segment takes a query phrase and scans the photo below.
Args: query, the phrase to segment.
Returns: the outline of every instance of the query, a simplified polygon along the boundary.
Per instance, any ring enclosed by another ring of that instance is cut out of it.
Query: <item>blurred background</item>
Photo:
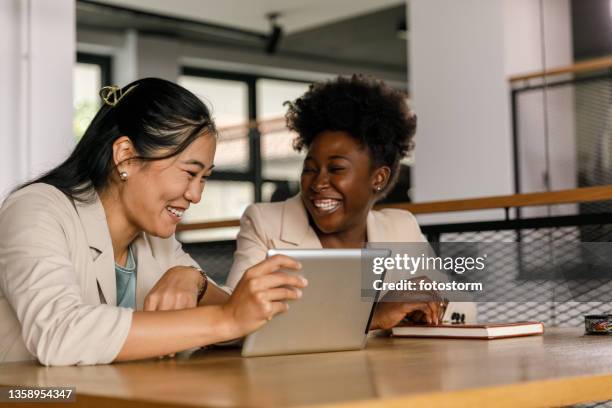
[[[400,182],[387,202],[430,201],[561,189],[609,183],[611,177],[610,108],[609,56],[612,52],[612,13],[610,0],[294,0],[209,1],[205,0],[3,0],[0,5],[0,33],[6,40],[0,46],[0,88],[3,96],[0,106],[0,193],[3,197],[14,185],[58,163],[76,143],[100,105],[99,88],[111,84],[123,85],[139,77],[156,76],[178,82],[198,95],[211,107],[221,132],[216,160],[217,172],[207,185],[203,202],[186,213],[185,223],[236,219],[251,202],[281,200],[296,193],[302,157],[291,149],[292,134],[285,129],[283,102],[299,97],[312,82],[355,73],[371,74],[403,92],[420,119],[414,154],[404,162]],[[184,242],[234,238],[236,227],[181,233]],[[489,213],[478,211],[470,213],[420,216],[425,223],[483,219]],[[547,71],[584,62],[605,61],[586,73],[575,72],[543,75]],[[576,214],[577,205],[555,207],[557,214]],[[528,209],[527,214],[542,214],[543,209]]]
[[[612,47],[612,17],[610,0],[416,0],[254,1],[158,0],[5,0],[0,7],[4,37],[12,40],[2,45],[2,167],[1,189],[4,194],[10,186],[49,167],[61,159],[83,133],[99,105],[98,89],[107,84],[123,85],[139,77],[154,76],[176,81],[194,92],[210,105],[223,134],[216,159],[218,171],[207,187],[202,211],[190,211],[186,221],[237,218],[250,202],[283,198],[295,192],[302,158],[291,149],[292,136],[284,127],[282,102],[295,99],[307,89],[309,83],[356,72],[370,74],[405,92],[420,120],[415,156],[405,162],[401,188],[393,198],[418,201],[534,191],[603,182],[608,146],[604,141],[588,140],[607,132],[608,110],[582,101],[609,102],[605,84],[594,82],[582,87],[556,87],[544,95],[541,76],[513,86],[511,76],[563,66],[610,54]],[[519,151],[513,152],[513,130],[520,130]],[[592,156],[600,149],[604,157],[597,163]],[[65,102],[72,96],[71,113]]]
[[[153,76],[175,81],[194,92],[212,108],[220,133],[214,177],[207,183],[203,201],[186,212],[185,224],[237,219],[251,202],[282,200],[297,193],[302,157],[291,148],[293,136],[285,127],[283,102],[299,97],[311,83],[354,73],[371,74],[406,94],[406,99],[419,118],[415,152],[403,163],[400,181],[386,202],[420,202],[557,190],[606,184],[612,180],[612,146],[610,69],[612,65],[612,0],[254,0],[246,1],[174,0],[3,0],[0,4],[0,34],[5,40],[0,45],[0,197],[4,197],[15,185],[59,163],[80,138],[100,104],[98,89],[109,84],[123,85],[137,78]],[[523,215],[569,215],[609,209],[607,202],[524,209]],[[234,239],[238,227],[221,223],[219,228],[180,232],[183,243]],[[422,223],[476,221],[498,216],[500,210],[418,215]]]

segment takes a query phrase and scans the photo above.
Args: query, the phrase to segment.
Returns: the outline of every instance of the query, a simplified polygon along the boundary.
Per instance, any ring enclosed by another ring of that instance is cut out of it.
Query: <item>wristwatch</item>
[[[202,278],[202,282],[198,289],[197,302],[198,303],[199,303],[205,294],[208,287],[208,279],[206,273],[200,268],[193,266],[191,267],[195,269],[200,273],[200,274]]]

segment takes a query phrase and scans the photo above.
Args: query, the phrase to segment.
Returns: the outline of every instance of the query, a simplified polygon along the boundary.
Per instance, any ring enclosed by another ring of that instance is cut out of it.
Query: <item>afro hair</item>
[[[388,192],[396,182],[400,162],[412,149],[414,136],[416,129],[416,116],[410,111],[404,94],[389,87],[384,82],[360,75],[353,75],[351,78],[339,77],[334,80],[311,85],[306,93],[294,101],[284,103],[289,107],[286,115],[287,127],[298,134],[294,142],[294,148],[298,151],[308,149],[318,135],[325,131],[344,131],[359,141],[363,146],[367,146],[374,167],[388,166],[392,172],[384,192]]]

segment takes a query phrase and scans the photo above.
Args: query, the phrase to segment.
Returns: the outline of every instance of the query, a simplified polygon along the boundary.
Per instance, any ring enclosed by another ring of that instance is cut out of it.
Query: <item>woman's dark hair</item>
[[[293,102],[284,102],[288,107],[286,118],[288,128],[299,134],[294,141],[294,148],[298,151],[309,147],[317,136],[324,131],[345,131],[368,148],[374,167],[387,166],[391,169],[390,179],[384,191],[388,192],[396,182],[401,159],[409,153],[413,146],[412,140],[416,130],[416,116],[409,110],[405,95],[387,86],[384,82],[360,75],[354,75],[350,78],[340,77],[334,80],[311,85],[306,93]]]
[[[208,108],[201,100],[188,90],[174,83],[159,78],[146,78],[132,82],[119,91],[117,95],[123,95],[114,106],[105,101],[71,154],[63,163],[39,177],[22,185],[18,189],[34,183],[45,183],[54,186],[70,197],[78,201],[88,201],[92,199],[92,188],[101,189],[106,187],[115,168],[113,161],[113,143],[121,136],[129,137],[137,154],[136,160],[149,161],[165,159],[179,154],[204,132],[216,135],[216,129]],[[161,148],[165,153],[159,155]],[[113,97],[107,99],[112,103]]]

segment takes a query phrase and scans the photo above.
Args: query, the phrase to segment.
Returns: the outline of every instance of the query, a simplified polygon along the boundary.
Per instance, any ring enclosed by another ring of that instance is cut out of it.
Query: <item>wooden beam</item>
[[[574,73],[580,73],[603,70],[612,68],[612,56],[582,61],[572,65],[550,69],[543,71],[539,71],[511,76],[509,78],[509,82],[514,82],[544,77],[545,76],[551,76]]]
[[[492,209],[500,209],[520,207],[555,205],[612,200],[612,185],[601,186],[562,190],[551,192],[540,192],[501,196],[495,196],[478,198],[417,203],[403,203],[379,205],[375,209],[390,208],[405,209],[415,214],[424,214]],[[199,223],[181,224],[177,225],[177,231],[183,231],[230,227],[236,227],[240,225],[239,219],[231,219]]]
[[[408,210],[414,214],[421,214],[478,210],[489,209],[500,209],[516,207],[539,206],[599,201],[612,200],[612,185],[581,188],[548,192],[527,193],[514,195],[486,197],[460,200],[439,201],[419,203],[400,203],[396,204],[382,205],[376,208],[396,208]]]
[[[177,225],[177,232],[194,230],[211,229],[217,228],[236,227],[240,225],[239,219],[230,219],[228,220],[222,220],[207,222],[195,223],[181,224]]]

